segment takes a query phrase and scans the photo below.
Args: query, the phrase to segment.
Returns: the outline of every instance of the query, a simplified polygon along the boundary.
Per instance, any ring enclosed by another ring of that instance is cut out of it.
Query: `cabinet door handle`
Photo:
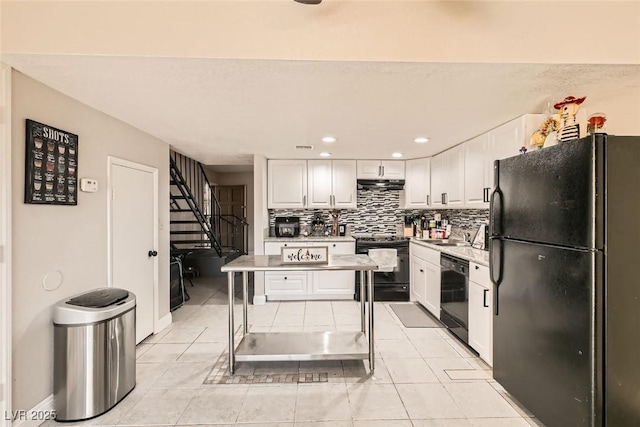
[[[306,202],[307,196],[305,195],[303,195],[303,206],[306,206]]]
[[[333,247],[336,247],[336,244],[333,244]]]
[[[445,193],[441,193],[441,204],[443,204],[444,206],[445,202]]]
[[[381,164],[378,168],[378,177],[382,177],[382,167]]]
[[[483,307],[488,308],[489,306],[487,304],[487,295],[489,290],[488,289],[484,289],[483,292]]]
[[[382,172],[381,176],[383,176],[384,178],[385,170],[384,171],[385,167],[383,166],[381,166],[382,170]]]
[[[285,243],[284,245],[286,248],[288,244]]]
[[[287,280],[287,277],[284,277],[284,280]]]
[[[430,205],[430,195],[427,195],[427,200],[426,198],[427,202],[427,205]]]
[[[475,266],[475,269],[478,270],[479,270],[479,266]]]
[[[424,270],[422,269],[418,270],[422,273],[424,273]]]

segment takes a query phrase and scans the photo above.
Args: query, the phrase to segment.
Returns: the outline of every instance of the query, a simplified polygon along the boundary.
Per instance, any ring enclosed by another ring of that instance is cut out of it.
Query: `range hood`
[[[365,179],[358,179],[357,181],[358,189],[375,190],[401,190],[404,188],[405,180]]]

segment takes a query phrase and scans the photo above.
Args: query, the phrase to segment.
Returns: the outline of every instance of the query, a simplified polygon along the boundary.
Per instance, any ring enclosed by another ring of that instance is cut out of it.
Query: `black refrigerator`
[[[596,135],[494,162],[495,186],[491,199],[490,222],[490,272],[495,291],[493,374],[495,379],[547,427],[599,426],[620,427],[640,425],[640,138]]]

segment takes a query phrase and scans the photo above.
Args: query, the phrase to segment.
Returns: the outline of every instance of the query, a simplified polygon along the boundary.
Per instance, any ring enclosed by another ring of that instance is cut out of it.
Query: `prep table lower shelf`
[[[229,344],[229,374],[234,375],[236,361],[296,361],[369,359],[369,372],[373,373],[375,365],[374,338],[374,285],[373,272],[378,266],[368,255],[361,254],[348,255],[330,255],[326,263],[300,264],[283,263],[281,256],[271,255],[242,255],[221,267],[221,271],[227,273],[228,282]],[[317,332],[289,332],[251,333],[248,326],[248,273],[264,271],[324,271],[327,270],[355,270],[360,272],[360,294],[371,296],[366,300],[361,297],[360,306],[361,327],[359,332],[337,332],[333,331]],[[242,272],[242,287],[243,315],[242,338],[236,349],[235,340],[234,311],[235,275]],[[367,278],[367,287],[365,290],[365,274]]]
[[[359,331],[349,332],[340,332],[329,331],[325,332],[313,332],[251,333],[246,334],[237,347],[235,353],[235,361],[305,361],[328,360],[356,360],[369,358],[369,342],[365,334]]]

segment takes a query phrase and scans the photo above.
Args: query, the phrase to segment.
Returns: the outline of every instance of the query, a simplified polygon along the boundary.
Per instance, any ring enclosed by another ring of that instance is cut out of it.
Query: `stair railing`
[[[201,207],[205,207],[205,190],[209,192],[214,200],[215,196],[200,163],[178,153],[172,152],[170,159],[170,173],[171,177],[177,185],[178,189],[198,222],[199,222],[204,234],[206,234],[211,243],[212,248],[215,249],[219,256],[223,255],[219,237],[219,230],[215,230],[212,226],[211,221]],[[196,164],[199,166],[199,170],[190,166]]]

